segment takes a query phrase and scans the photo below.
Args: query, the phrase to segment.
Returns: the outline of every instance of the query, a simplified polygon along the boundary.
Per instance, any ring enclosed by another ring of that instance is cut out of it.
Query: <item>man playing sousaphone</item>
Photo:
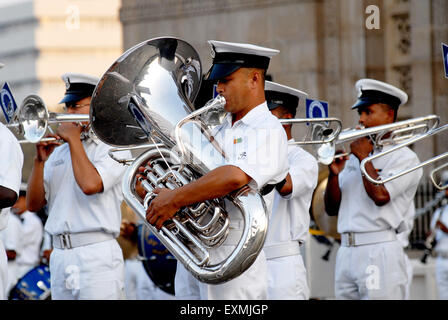
[[[405,299],[407,280],[405,254],[402,246],[397,237],[397,233],[404,232],[406,227],[406,214],[413,201],[422,173],[421,169],[381,185],[375,185],[362,176],[360,169],[360,162],[371,154],[378,153],[368,136],[362,137],[350,144],[351,155],[335,159],[329,166],[329,176],[324,198],[326,212],[331,216],[338,215],[338,231],[341,235],[341,246],[337,253],[335,272],[335,295],[337,299]],[[357,82],[358,99],[352,108],[357,110],[360,117],[359,124],[367,128],[395,122],[399,105],[407,103],[407,94],[394,86],[373,79],[362,79]],[[419,160],[414,152],[405,147],[367,163],[366,168],[368,174],[375,178],[388,177],[405,168],[418,164]],[[391,147],[386,145],[383,150]]]
[[[269,112],[266,102],[264,89],[265,75],[271,57],[277,54],[277,50],[246,44],[210,41],[214,55],[213,64],[208,76],[208,80],[218,80],[217,90],[226,100],[225,108],[228,113],[223,123],[213,129],[213,136],[223,149],[228,158],[228,164],[214,169],[197,180],[173,190],[163,189],[155,189],[156,197],[150,204],[147,213],[147,221],[160,229],[164,222],[172,218],[182,207],[202,202],[209,199],[220,198],[248,184],[258,191],[266,185],[274,185],[284,181],[288,171],[287,154],[287,138],[278,120]],[[191,275],[182,264],[178,263],[175,282],[176,299],[267,299],[267,269],[265,255],[262,250],[254,263],[243,273],[230,281],[215,285],[200,282]],[[219,248],[215,249],[216,255],[227,255],[233,251],[236,245],[233,239],[228,238]],[[244,224],[240,217],[229,212],[230,220],[230,228],[242,229]],[[272,204],[273,192],[266,192],[265,200],[270,214]]]

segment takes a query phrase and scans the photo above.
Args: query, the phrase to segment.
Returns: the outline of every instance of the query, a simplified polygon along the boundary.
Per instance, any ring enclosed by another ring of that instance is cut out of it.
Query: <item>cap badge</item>
[[[69,89],[71,84],[70,85],[70,81],[67,77],[66,84],[66,90],[68,90]]]

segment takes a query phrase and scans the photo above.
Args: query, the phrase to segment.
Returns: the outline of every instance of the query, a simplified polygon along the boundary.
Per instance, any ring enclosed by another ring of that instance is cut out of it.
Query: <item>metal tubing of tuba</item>
[[[116,152],[137,150],[142,149],[151,149],[157,147],[155,146],[162,147],[166,145],[162,144],[156,144],[152,143],[150,144],[146,144],[130,147],[114,147],[109,149],[108,154],[112,159],[119,163],[126,165],[130,164],[135,161],[136,158],[119,158],[114,155]]]
[[[252,246],[261,249],[265,237],[264,233],[267,229],[267,219],[264,204],[261,197],[252,190],[246,190],[232,199],[243,213],[244,225],[253,227],[244,229],[234,251],[230,254],[228,258],[218,262],[213,260],[208,248],[216,248],[230,236],[228,227],[230,222],[225,210],[215,201],[209,201],[205,205],[200,205],[195,208],[185,208],[183,212],[177,213],[170,223],[163,226],[160,231],[153,226],[146,222],[146,209],[152,198],[151,191],[161,183],[171,182],[173,188],[184,184],[178,175],[192,179],[186,172],[178,171],[181,166],[181,162],[176,153],[164,147],[160,148],[155,147],[142,154],[128,167],[124,176],[122,189],[124,198],[129,205],[145,222],[151,230],[174,256],[200,281],[208,283],[220,283],[228,281],[239,275],[252,264],[257,255]],[[153,176],[147,179],[152,182],[145,187],[148,193],[143,202],[135,192],[135,184],[138,168],[148,163],[151,163],[149,175]],[[210,226],[208,219],[203,222],[199,220],[200,224],[198,228],[194,219],[195,214],[200,217],[209,212],[212,212],[213,220],[220,220],[220,225]],[[171,159],[171,168],[164,171],[154,169],[164,163],[160,159],[161,152],[166,159]],[[212,243],[203,242],[207,237],[212,238]],[[217,209],[220,217],[215,218]],[[247,250],[252,251],[252,255],[247,254]]]
[[[363,176],[365,176],[368,181],[377,185],[381,185],[423,167],[446,158],[448,156],[448,152],[441,154],[422,162],[416,166],[402,170],[394,175],[384,179],[379,176],[379,179],[375,179],[369,175],[365,167],[367,163],[372,161],[377,158],[378,158],[395,151],[399,149],[410,145],[421,140],[432,136],[442,132],[448,129],[448,123],[442,126],[431,130],[425,133],[420,134],[414,137],[394,146],[387,150],[378,153],[368,157],[362,160],[360,166],[361,172]]]

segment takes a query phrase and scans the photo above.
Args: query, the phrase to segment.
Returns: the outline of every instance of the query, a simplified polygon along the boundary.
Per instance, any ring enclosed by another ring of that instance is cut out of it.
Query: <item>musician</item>
[[[360,170],[360,162],[367,157],[380,151],[375,148],[369,137],[361,137],[350,144],[351,155],[337,159],[329,165],[329,176],[324,198],[326,212],[330,215],[338,215],[338,231],[341,235],[341,246],[338,251],[335,270],[335,294],[337,299],[405,299],[407,275],[403,248],[396,235],[406,229],[406,214],[413,201],[422,173],[420,169],[382,185],[375,185],[362,176]],[[359,113],[359,124],[367,128],[395,122],[399,106],[407,103],[407,93],[389,84],[371,79],[360,79],[355,85],[359,98],[351,108]],[[419,163],[417,155],[408,148],[404,147],[368,163],[366,169],[370,176],[376,179],[381,176],[385,178]],[[386,150],[392,146],[385,146],[382,150]]]
[[[409,245],[409,236],[412,231],[414,226],[414,222],[416,211],[414,201],[409,204],[409,208],[410,209],[406,210],[404,227],[400,231],[402,232],[397,233],[397,239],[401,244],[404,251]],[[406,251],[404,255],[407,279],[404,300],[410,300],[410,291],[412,283],[414,273],[412,264]]]
[[[56,134],[49,135],[67,142],[61,145],[55,141],[41,142],[36,145],[36,154],[28,183],[27,198],[27,208],[36,212],[44,206],[48,205],[48,218],[45,224],[45,230],[51,235],[53,250],[50,257],[50,266],[52,299],[76,300],[81,299],[125,299],[124,286],[124,265],[122,251],[116,240],[120,231],[121,216],[120,207],[122,199],[120,180],[125,168],[110,158],[108,154],[109,146],[97,139],[88,129],[86,123],[63,122],[58,128]],[[62,78],[66,85],[66,92],[60,103],[64,103],[68,114],[89,114],[91,97],[99,78],[88,75],[75,73],[65,73]],[[127,151],[125,156],[131,157]]]
[[[222,124],[214,128],[213,135],[216,141],[222,146],[228,157],[229,164],[216,168],[200,178],[182,187],[173,190],[163,189],[155,189],[157,196],[151,203],[147,211],[147,221],[159,228],[182,207],[210,199],[222,197],[248,184],[256,189],[260,190],[266,185],[272,185],[271,190],[276,183],[284,183],[288,168],[287,159],[287,143],[286,136],[278,120],[269,112],[266,102],[264,89],[265,75],[271,57],[277,54],[277,50],[246,44],[215,41],[209,41],[212,48],[213,63],[208,75],[209,80],[217,81],[217,92],[224,96],[227,102],[225,108],[228,113]],[[262,251],[253,264],[239,277],[219,285],[210,285],[197,281],[179,262],[175,282],[176,299],[233,299],[242,300],[267,298],[267,269],[265,255]],[[233,239],[228,239],[218,248],[213,250],[218,257],[222,255],[226,256],[234,250],[236,244]],[[229,212],[231,228],[242,229],[244,224],[234,212]],[[272,205],[273,192],[269,192],[265,199],[269,213]]]
[[[20,145],[12,132],[2,123],[0,123],[0,154],[4,156],[0,156],[0,230],[6,229],[8,222],[10,210],[8,208],[14,205],[18,197],[22,177],[23,155]],[[3,243],[0,238],[0,300],[7,299],[6,290],[8,287],[8,279],[7,258],[5,249]]]
[[[268,234],[265,242],[264,249],[268,263],[268,299],[307,300],[310,292],[307,279],[307,273],[299,247],[305,243],[309,229],[310,217],[309,210],[314,190],[317,184],[318,176],[318,164],[314,157],[299,146],[288,145],[288,153],[289,171],[286,182],[282,188],[274,191],[275,194],[272,213],[269,222]],[[265,90],[268,107],[272,114],[281,119],[294,119],[300,98],[304,96],[304,92],[272,82],[266,81]],[[295,142],[291,132],[292,125],[283,125],[289,143]]]
[[[430,224],[430,228],[435,234],[435,245],[434,250],[437,256],[435,266],[435,271],[438,294],[438,299],[443,300],[448,300],[448,200],[448,189],[445,189],[445,198],[443,201],[443,206],[439,207],[434,213]],[[442,172],[442,183],[448,183],[448,171]]]
[[[9,293],[12,288],[17,283],[18,277],[17,264],[16,260],[21,254],[22,224],[18,216],[9,209],[8,225],[2,230],[0,230],[0,239],[3,243],[6,250],[7,259],[8,277],[8,284],[6,288],[6,292]]]
[[[18,200],[11,209],[14,214],[18,216],[21,222],[21,232],[20,236],[21,248],[21,254],[16,258],[17,268],[17,278],[20,278],[33,268],[38,265],[40,258],[40,250],[43,239],[43,227],[41,219],[37,215],[36,213],[28,211],[26,205],[26,186],[24,183],[20,191]]]

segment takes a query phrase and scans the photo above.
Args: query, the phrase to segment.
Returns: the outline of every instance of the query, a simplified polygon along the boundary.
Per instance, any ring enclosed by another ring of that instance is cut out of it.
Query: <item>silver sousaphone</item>
[[[226,163],[225,154],[211,137],[208,127],[200,117],[203,112],[225,104],[224,98],[219,96],[204,107],[195,111],[192,102],[199,90],[202,76],[201,62],[198,54],[192,46],[180,39],[164,37],[149,40],[132,47],[117,59],[102,77],[93,93],[90,118],[94,133],[105,143],[118,147],[131,147],[150,143],[147,150],[134,160],[123,177],[122,189],[126,203],[146,222],[146,208],[154,197],[153,190],[157,187],[176,188],[189,183],[210,171]],[[218,284],[228,281],[238,276],[251,266],[262,249],[267,232],[268,218],[266,206],[260,194],[246,185],[237,192],[220,199],[214,199],[184,208],[180,211],[159,230],[147,223],[150,229],[191,274],[202,282]],[[135,191],[136,177],[139,166],[145,166],[146,179],[141,182],[147,193],[143,200]],[[235,246],[233,251],[222,250],[223,243]],[[244,228],[230,228],[231,224],[244,225]]]

